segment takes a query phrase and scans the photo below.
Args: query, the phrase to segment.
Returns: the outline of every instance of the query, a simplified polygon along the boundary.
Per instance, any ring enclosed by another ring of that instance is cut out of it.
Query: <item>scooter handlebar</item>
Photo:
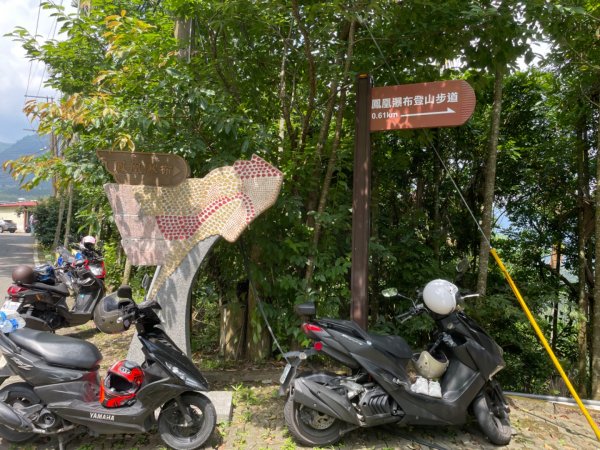
[[[400,320],[400,324],[405,322],[411,318],[417,315],[419,315],[426,311],[426,307],[422,304],[418,304],[412,307],[406,312],[397,316],[397,319]]]

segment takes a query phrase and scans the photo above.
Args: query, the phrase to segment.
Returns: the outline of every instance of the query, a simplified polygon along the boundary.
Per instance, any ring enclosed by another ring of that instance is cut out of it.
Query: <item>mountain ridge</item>
[[[52,191],[52,187],[49,181],[41,183],[33,189],[29,191],[20,189],[18,182],[12,178],[8,171],[2,170],[2,166],[6,161],[19,159],[20,157],[28,155],[40,154],[48,150],[50,145],[50,140],[49,136],[28,135],[13,144],[5,143],[0,143],[0,201],[16,201],[20,198],[25,198],[29,200],[42,198],[51,195]]]

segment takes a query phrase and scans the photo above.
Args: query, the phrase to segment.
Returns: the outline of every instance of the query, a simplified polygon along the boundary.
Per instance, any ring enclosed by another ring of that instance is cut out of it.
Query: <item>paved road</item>
[[[16,232],[18,233],[0,233],[0,302],[4,300],[7,289],[12,282],[11,274],[13,269],[19,264],[33,264],[33,250],[34,238],[28,233]]]

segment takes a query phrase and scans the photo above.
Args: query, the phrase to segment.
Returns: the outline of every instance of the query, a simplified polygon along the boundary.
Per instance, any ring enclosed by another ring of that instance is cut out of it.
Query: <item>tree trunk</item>
[[[442,170],[441,163],[436,156],[433,157],[434,171],[434,181],[433,204],[433,219],[432,248],[435,259],[439,268],[441,266],[440,249],[442,232],[441,228],[440,187],[442,180]],[[439,148],[440,136],[441,130],[439,129],[435,132],[433,145],[435,145],[440,155]]]
[[[597,375],[600,374],[600,332],[597,328],[600,323],[600,229],[600,190],[598,187],[598,180],[600,180],[600,156],[597,156],[597,170],[596,177],[597,183],[595,201],[595,230],[596,234],[595,245],[595,281],[593,309],[591,312],[592,322],[592,353],[591,357],[592,371],[596,376],[592,377],[592,390],[591,395],[593,399],[600,399],[600,377]],[[597,125],[597,148],[600,148],[600,119]]]
[[[53,249],[57,247],[59,242],[61,232],[65,206],[64,196],[62,194],[60,197],[58,217],[56,229],[53,242]]]
[[[271,350],[271,341],[269,333],[258,305],[258,300],[254,294],[253,288],[248,293],[247,325],[246,330],[246,356],[249,361],[264,361],[270,356]]]
[[[261,361],[266,359],[270,356],[271,350],[271,339],[262,315],[259,308],[258,288],[253,289],[251,284],[256,280],[249,280],[246,328],[246,357],[251,361]],[[257,245],[252,245],[249,256],[251,265],[253,261],[259,261],[260,257],[260,249]]]
[[[322,214],[325,209],[331,181],[337,160],[337,151],[341,138],[344,110],[346,99],[347,88],[342,88],[339,97],[336,119],[334,139],[321,191],[317,208],[317,215]],[[314,226],[313,237],[311,245],[311,254],[308,259],[307,268],[305,276],[306,285],[310,286],[314,269],[314,260],[321,234],[322,227],[320,221],[316,220]],[[342,80],[347,80],[353,53],[354,41],[354,33],[356,22],[353,20],[350,25],[344,69]],[[328,133],[322,128],[319,144],[323,149]],[[331,94],[335,97],[335,93],[332,86]],[[337,87],[337,83],[332,83],[332,85]],[[329,128],[329,123],[327,123],[327,129]]]
[[[313,55],[313,51],[310,34],[306,28],[305,24],[300,15],[299,5],[297,0],[292,0],[291,5],[292,13],[302,35],[302,40],[305,54],[308,64],[308,86],[309,88],[306,111],[303,120],[299,147],[302,154],[305,147],[310,126],[310,122],[315,109],[317,90],[317,83],[316,66]]]
[[[63,246],[67,247],[69,243],[70,231],[72,215],[73,193],[73,181],[69,182],[68,195],[68,202],[67,215],[66,219]]]
[[[587,215],[586,211],[589,198],[589,175],[585,166],[587,149],[585,141],[585,118],[580,118],[576,132],[577,137],[576,160],[578,187],[577,195],[578,213],[578,223],[577,227],[578,241],[578,306],[580,318],[578,337],[578,365],[577,390],[582,396],[586,397],[588,375],[587,364],[589,349],[588,343],[589,305],[586,278],[587,259],[586,254],[587,241],[586,230]]]
[[[556,353],[558,330],[558,320],[560,300],[560,285],[557,278],[557,282],[555,283],[556,287],[556,297],[553,302],[552,323],[551,348]],[[551,264],[554,268],[558,277],[560,277],[561,263],[561,242],[559,241],[552,253],[551,260]]]
[[[226,297],[220,296],[220,309],[221,313],[220,328],[220,338],[219,353],[225,360],[238,360],[243,358],[246,345],[244,333],[247,314],[248,288],[247,282],[243,289],[238,289],[237,295],[227,293]],[[243,284],[238,283],[238,288]]]
[[[176,20],[174,30],[174,35],[178,42],[179,50],[179,58],[189,63],[191,57],[192,33],[192,19],[183,19],[181,18]]]
[[[485,296],[487,285],[488,266],[493,212],[493,206],[496,172],[497,148],[499,136],[500,121],[502,108],[502,95],[504,71],[504,67],[497,67],[495,72],[494,95],[489,146],[485,169],[483,205],[483,211],[481,225],[483,233],[480,240],[479,267],[479,271],[477,283],[477,291],[480,295]]]
[[[129,259],[130,258],[126,258],[124,271],[123,274],[123,278],[121,284],[129,284],[129,282],[131,274],[132,265]]]
[[[280,77],[279,96],[281,107],[281,115],[279,123],[279,136],[280,140],[279,147],[280,154],[284,151],[283,144],[285,137],[285,130],[287,129],[291,151],[296,151],[296,146],[294,129],[291,121],[290,110],[290,103],[287,98],[286,93],[286,70],[287,58],[293,27],[291,26],[287,37],[284,41],[284,47],[280,70]]]

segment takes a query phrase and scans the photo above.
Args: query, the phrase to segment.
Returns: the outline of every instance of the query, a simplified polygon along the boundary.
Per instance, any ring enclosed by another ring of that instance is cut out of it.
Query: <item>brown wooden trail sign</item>
[[[190,176],[190,170],[186,160],[175,154],[159,153],[110,151],[97,150],[97,156],[119,184],[161,186],[176,186]]]
[[[458,126],[464,124],[471,116],[475,107],[475,94],[470,85],[464,80],[449,80],[443,81],[381,87],[373,87],[371,91],[370,112],[370,132],[376,131],[400,129],[429,128]]]

